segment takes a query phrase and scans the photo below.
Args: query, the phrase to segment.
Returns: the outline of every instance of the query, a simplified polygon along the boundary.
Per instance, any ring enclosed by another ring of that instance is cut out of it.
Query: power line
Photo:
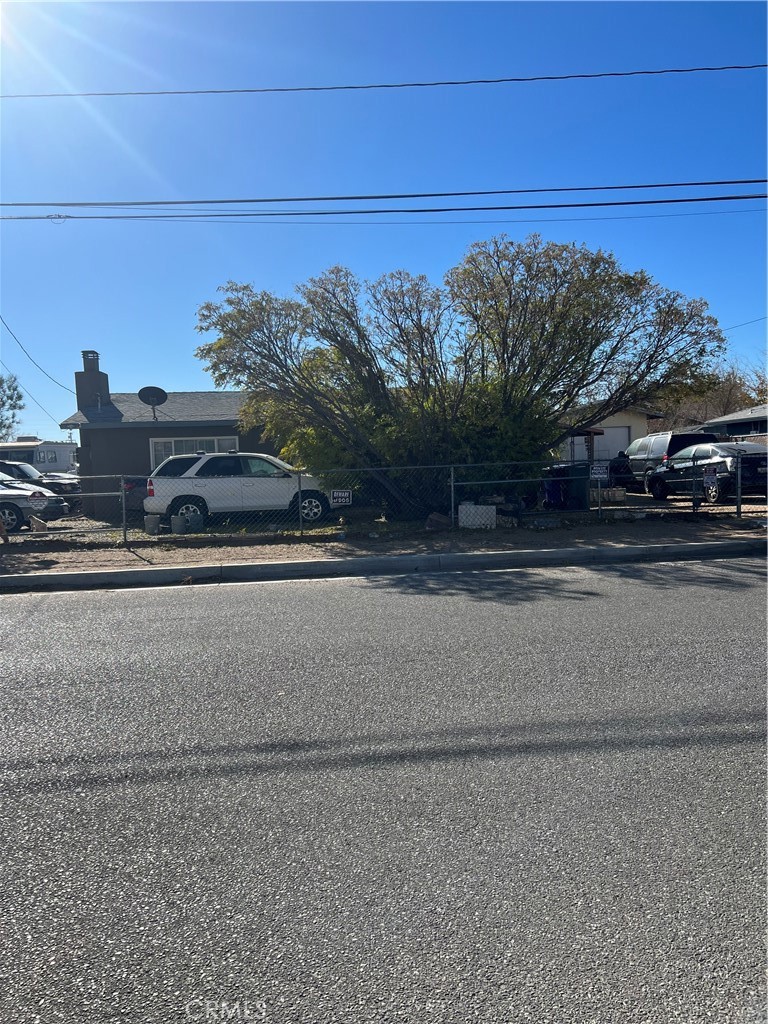
[[[728,329],[724,329],[723,333],[728,333],[741,327],[753,324],[760,322],[765,321],[768,317],[760,317],[760,318],[729,327]]]
[[[766,212],[766,208],[754,208],[737,210],[703,211],[674,214],[641,214],[634,216],[563,217],[475,220],[471,219],[449,220],[361,221],[309,221],[295,219],[290,221],[275,220],[268,222],[272,225],[293,226],[345,226],[349,227],[366,226],[386,227],[391,226],[433,226],[530,224],[583,223],[606,221],[652,219],[665,219],[713,216],[740,215]],[[182,220],[189,224],[206,224],[205,215],[190,215]],[[223,222],[229,225],[257,226],[260,222],[253,220],[242,221],[234,219],[234,214],[232,219]],[[165,218],[159,216],[154,219],[159,223],[165,222]]]
[[[52,414],[33,397],[29,391],[22,386],[17,376],[4,362],[0,361],[0,365],[13,377],[21,391],[32,401],[59,427],[59,423],[52,415]]]
[[[334,216],[435,214],[440,213],[565,209],[607,208],[733,201],[758,200],[768,198],[768,193],[729,195],[593,202],[447,207],[340,210],[306,210],[217,212],[204,214],[207,222],[237,217],[253,219],[263,219],[281,217],[321,217]],[[128,213],[124,214],[59,214],[12,215],[0,217],[0,221],[27,221],[50,220],[56,221],[89,220],[187,221],[192,218],[199,220],[200,214],[151,213],[147,214]]]
[[[2,317],[0,315],[0,321],[25,354],[36,367],[49,379],[60,387],[74,395],[77,394],[69,388],[62,384],[54,378],[42,367],[35,360],[19,340]]]
[[[765,69],[768,65],[764,64],[712,66],[557,75],[523,76],[511,77],[392,83],[331,85],[325,86],[307,86],[213,89],[67,92],[19,94],[1,94],[0,99],[82,98],[217,95],[278,94],[411,89],[416,88],[453,87],[563,81],[672,75]]]
[[[531,188],[410,193],[364,194],[325,196],[263,197],[234,199],[154,200],[115,201],[39,202],[0,202],[0,207],[17,208],[41,207],[70,208],[108,208],[169,207],[201,205],[266,204],[282,202],[328,202],[381,201],[432,198],[450,198],[482,196],[614,191],[706,187],[765,184],[768,178],[756,179],[738,179],[594,186],[545,187]]]

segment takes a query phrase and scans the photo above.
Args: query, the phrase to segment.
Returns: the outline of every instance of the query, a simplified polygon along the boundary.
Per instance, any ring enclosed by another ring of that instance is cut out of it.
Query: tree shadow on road
[[[664,590],[698,587],[734,591],[760,588],[766,578],[765,567],[757,562],[724,561],[692,562],[595,564],[576,567],[550,567],[488,571],[464,571],[371,578],[361,585],[385,591],[394,591],[404,595],[460,597],[481,602],[494,602],[509,605],[531,602],[542,599],[577,600],[588,598],[614,598],[598,588],[599,580],[642,583]]]
[[[181,747],[171,750],[151,750],[19,760],[0,766],[10,777],[0,789],[8,793],[55,793],[119,786],[281,775],[290,773],[383,768],[429,763],[445,763],[539,757],[549,755],[593,754],[597,757],[634,752],[683,749],[694,751],[719,747],[740,748],[765,743],[766,726],[763,712],[712,712],[706,709],[688,709],[684,713],[612,718],[465,726],[407,734],[366,735],[332,738],[286,739],[250,744]]]

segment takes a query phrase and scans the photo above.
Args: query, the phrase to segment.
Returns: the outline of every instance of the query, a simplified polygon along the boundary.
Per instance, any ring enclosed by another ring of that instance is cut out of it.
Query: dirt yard
[[[364,535],[349,535],[343,540],[332,534],[298,537],[272,536],[148,536],[133,530],[125,547],[119,531],[56,538],[52,531],[46,534],[11,534],[10,544],[0,544],[0,575],[39,572],[62,572],[135,568],[145,566],[189,566],[211,564],[342,558],[369,555],[495,551],[607,545],[658,544],[756,538],[766,537],[765,521],[757,517],[740,519],[730,516],[676,514],[647,515],[643,518],[564,524],[553,527],[428,532],[423,529],[399,530],[396,524],[388,524]]]

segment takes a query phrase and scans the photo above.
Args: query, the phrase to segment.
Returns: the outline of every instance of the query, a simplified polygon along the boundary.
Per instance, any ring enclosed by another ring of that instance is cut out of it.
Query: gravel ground
[[[343,541],[322,535],[303,538],[222,536],[216,537],[162,535],[153,539],[137,531],[130,535],[128,547],[123,546],[120,531],[103,534],[84,534],[57,539],[52,535],[13,534],[9,545],[0,545],[0,575],[33,572],[58,572],[169,566],[342,558],[370,555],[518,550],[602,545],[657,544],[765,537],[765,523],[758,518],[717,517],[704,514],[697,517],[679,515],[654,515],[634,520],[583,523],[561,528],[476,530],[400,533],[392,523],[388,533],[379,528],[377,536],[352,536]]]

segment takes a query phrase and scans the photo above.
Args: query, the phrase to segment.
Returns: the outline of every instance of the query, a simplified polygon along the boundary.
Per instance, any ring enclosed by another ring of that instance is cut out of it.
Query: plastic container
[[[590,465],[584,461],[575,463],[555,465],[544,471],[543,478],[545,500],[544,507],[561,510],[584,511],[589,510],[590,492]]]
[[[152,535],[158,535],[160,530],[160,522],[161,518],[160,515],[144,515],[144,529],[147,534]]]
[[[178,515],[170,516],[171,530],[172,534],[185,534],[187,531],[187,516]]]

